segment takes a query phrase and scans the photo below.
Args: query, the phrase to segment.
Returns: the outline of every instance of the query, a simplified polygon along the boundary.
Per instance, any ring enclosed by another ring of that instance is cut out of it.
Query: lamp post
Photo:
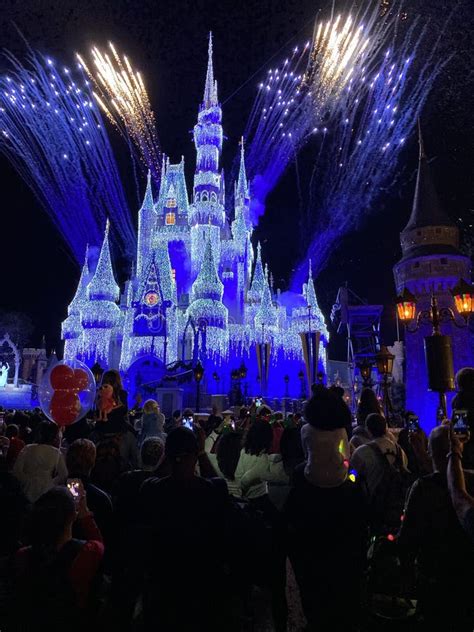
[[[94,377],[96,384],[99,384],[101,380],[104,370],[97,361],[91,368],[91,371]]]
[[[303,369],[298,372],[298,378],[300,381],[301,386],[300,393],[300,399],[306,399],[305,376]]]
[[[193,369],[193,375],[196,382],[196,413],[200,412],[200,386],[204,373],[204,368],[199,359],[198,361]]]
[[[220,377],[219,375],[215,370],[212,375],[213,380],[215,381],[216,387],[216,395],[218,392],[218,387],[220,379]]]
[[[362,361],[357,363],[356,366],[359,370],[362,379],[363,385],[362,383],[363,388],[371,388],[371,382],[372,364],[368,358],[364,358]]]
[[[382,379],[383,391],[383,406],[386,419],[388,419],[392,409],[392,407],[389,395],[388,385],[388,381],[392,374],[395,356],[389,352],[388,348],[384,345],[382,345],[379,352],[375,355],[375,360],[378,372]]]
[[[398,316],[405,326],[407,332],[412,333],[416,332],[422,324],[432,324],[432,334],[424,338],[425,353],[428,375],[428,389],[439,393],[440,408],[447,417],[446,392],[454,389],[454,372],[451,336],[441,334],[441,323],[452,322],[457,328],[467,327],[469,317],[474,309],[474,288],[462,278],[451,291],[454,301],[455,311],[450,307],[439,307],[436,295],[432,292],[430,302],[430,308],[416,312],[416,298],[406,287],[396,300]],[[463,317],[463,322],[457,319],[457,314]]]
[[[244,399],[243,403],[245,406],[247,399],[247,384],[246,380],[247,372],[247,368],[243,361],[242,362],[239,368],[239,374],[240,380],[244,380]]]

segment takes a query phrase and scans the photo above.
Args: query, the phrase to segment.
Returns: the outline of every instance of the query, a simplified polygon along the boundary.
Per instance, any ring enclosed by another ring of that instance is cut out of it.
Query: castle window
[[[175,281],[176,279],[176,271],[173,267],[171,270],[173,280]]]
[[[168,208],[175,208],[177,205],[176,199],[174,198],[167,198],[165,206]]]
[[[167,212],[165,218],[165,224],[168,225],[175,225],[176,219],[175,213],[173,212]]]

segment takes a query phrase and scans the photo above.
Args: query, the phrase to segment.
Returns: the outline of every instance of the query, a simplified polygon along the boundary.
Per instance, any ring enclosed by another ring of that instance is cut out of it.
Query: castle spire
[[[154,209],[154,205],[152,189],[151,180],[151,173],[148,169],[147,180],[147,184],[142,204],[141,209],[145,208],[153,210]]]
[[[248,297],[250,301],[255,302],[260,302],[262,295],[266,282],[265,276],[262,263],[261,254],[261,246],[259,241],[257,247],[257,257],[255,265],[251,284],[248,293]]]
[[[312,273],[312,263],[310,258],[309,262],[309,266],[308,279],[306,287],[306,301],[308,306],[310,306],[314,314],[319,311],[319,307],[316,295]]]
[[[454,226],[454,223],[444,211],[439,200],[433,181],[422,137],[420,120],[418,122],[419,144],[419,161],[417,178],[413,206],[410,218],[403,232],[430,226]]]
[[[92,278],[88,286],[88,295],[90,300],[106,300],[114,302],[118,300],[120,291],[115,279],[113,271],[109,243],[109,235],[110,223],[108,218],[103,241],[96,269]]]
[[[192,287],[193,300],[204,299],[211,299],[217,301],[221,301],[223,296],[223,285],[218,275],[212,251],[211,239],[208,238],[206,245],[201,269]]]
[[[236,197],[240,197],[244,200],[248,195],[248,186],[246,174],[245,161],[245,156],[244,139],[242,135],[240,143],[241,147],[241,152],[239,172],[237,185],[236,192]]]
[[[208,109],[213,106],[217,105],[217,81],[214,80],[213,61],[212,31],[209,34],[208,57],[208,62],[205,86],[203,100],[204,109]]]

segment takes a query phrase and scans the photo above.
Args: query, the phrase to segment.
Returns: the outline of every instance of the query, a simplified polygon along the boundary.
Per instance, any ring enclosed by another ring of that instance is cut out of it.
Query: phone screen
[[[465,435],[469,433],[469,426],[467,422],[467,410],[453,410],[453,430],[455,434]]]
[[[191,430],[195,430],[194,429],[193,417],[186,417],[184,418],[183,419],[183,426]]]
[[[419,430],[420,430],[419,418],[418,417],[414,415],[409,415],[407,423],[407,427],[410,432],[415,432]]]
[[[74,479],[69,479],[67,482],[67,487],[70,492],[76,501],[79,498],[80,494],[80,483],[78,480]]]
[[[256,398],[255,402],[257,407],[257,408],[261,406],[262,406],[262,399],[260,398]]]

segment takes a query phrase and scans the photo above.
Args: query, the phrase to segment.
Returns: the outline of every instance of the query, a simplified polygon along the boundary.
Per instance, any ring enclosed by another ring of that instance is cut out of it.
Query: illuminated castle
[[[223,138],[222,115],[213,68],[211,37],[204,94],[194,131],[194,141],[197,155],[191,203],[188,198],[183,160],[178,164],[170,164],[169,159],[163,159],[162,176],[157,199],[153,194],[150,175],[138,217],[138,237],[136,262],[122,294],[115,279],[111,259],[107,226],[100,254],[94,271],[90,270],[87,255],[76,293],[68,309],[68,315],[62,326],[66,359],[77,357],[90,365],[98,361],[101,365],[119,368],[127,377],[130,385],[157,380],[165,374],[165,367],[179,360],[201,360],[208,377],[216,370],[223,376],[245,361],[254,393],[258,393],[255,345],[262,342],[270,342],[271,358],[267,390],[282,393],[283,375],[294,375],[291,388],[295,394],[299,387],[295,376],[302,369],[301,331],[321,331],[320,368],[325,369],[328,332],[317,302],[311,271],[300,295],[293,294],[283,297],[273,289],[268,268],[263,266],[259,244],[255,254],[251,243],[250,192],[246,174],[243,142],[241,147],[240,170],[234,188],[233,221],[226,215],[224,175],[219,166]]]

